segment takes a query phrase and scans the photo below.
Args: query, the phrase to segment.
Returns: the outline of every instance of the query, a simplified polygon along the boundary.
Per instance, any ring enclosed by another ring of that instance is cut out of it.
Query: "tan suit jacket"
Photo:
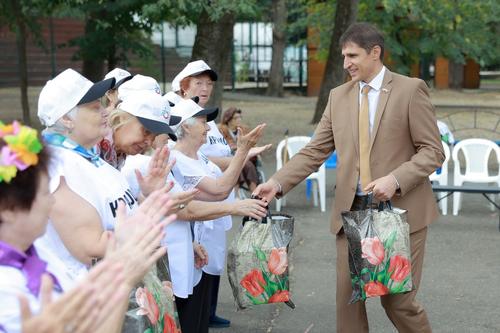
[[[373,180],[393,173],[400,185],[400,193],[395,195],[391,200],[394,206],[408,210],[408,220],[411,232],[419,231],[437,218],[438,214],[436,203],[428,176],[443,163],[445,157],[436,122],[434,108],[430,101],[427,85],[421,80],[404,76],[386,70],[383,81],[371,136],[370,155],[371,176]],[[280,182],[284,194],[307,177],[310,173],[315,172],[335,149],[337,153],[337,165],[335,198],[331,219],[331,231],[336,234],[342,229],[340,212],[350,210],[356,191],[359,174],[359,146],[358,123],[359,101],[359,83],[350,81],[330,91],[328,104],[309,144],[298,153],[281,169],[272,178]]]

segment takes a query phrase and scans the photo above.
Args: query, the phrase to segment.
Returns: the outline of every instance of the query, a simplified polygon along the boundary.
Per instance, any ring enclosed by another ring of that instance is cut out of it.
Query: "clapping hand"
[[[252,147],[249,151],[247,156],[247,160],[248,160],[268,150],[272,147],[272,144],[267,144],[267,145],[255,147]]]
[[[122,284],[124,280],[123,270],[120,264],[113,264],[108,260],[103,260],[92,269],[82,282],[70,290],[61,295],[57,300],[52,300],[53,286],[53,279],[46,273],[42,278],[42,282],[40,292],[41,310],[39,314],[33,315],[27,298],[23,295],[19,295],[22,327],[22,333],[61,333],[65,332],[86,333],[91,333],[96,331],[114,309],[128,297],[128,291]]]
[[[142,193],[146,198],[152,191],[160,189],[165,186],[167,177],[175,163],[175,159],[169,160],[170,152],[168,146],[163,146],[165,147],[155,149],[154,153],[149,163],[147,173],[146,175],[142,175],[140,171],[136,169],[135,173]]]
[[[256,126],[253,130],[244,135],[241,134],[241,128],[238,128],[237,141],[237,149],[243,149],[248,151],[249,150],[256,145],[256,144],[261,137],[263,133],[263,131],[266,126],[266,124],[259,124],[261,125]]]
[[[132,212],[128,216],[123,202],[120,202],[117,212],[117,217],[115,226],[114,235],[118,245],[124,244],[133,234],[138,226],[150,227],[158,223],[165,216],[172,205],[168,192],[171,187],[165,187],[156,191],[155,191],[149,196]]]
[[[130,216],[126,216],[125,206],[121,203],[118,209],[117,226],[115,229],[116,241],[114,236],[110,236],[106,257],[110,257],[114,260],[123,264],[127,284],[131,288],[136,285],[156,262],[161,257],[166,254],[166,248],[161,246],[161,241],[165,235],[164,228],[177,218],[175,214],[165,217],[166,212],[171,208],[171,202],[167,193],[163,190],[154,191]]]

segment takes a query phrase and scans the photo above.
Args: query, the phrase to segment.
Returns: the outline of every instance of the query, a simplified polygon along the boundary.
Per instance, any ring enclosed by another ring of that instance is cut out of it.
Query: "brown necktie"
[[[362,97],[359,115],[359,129],[360,173],[360,177],[361,189],[365,188],[371,180],[370,163],[369,149],[370,143],[369,113],[368,93],[371,88],[369,85],[365,85],[362,90]]]

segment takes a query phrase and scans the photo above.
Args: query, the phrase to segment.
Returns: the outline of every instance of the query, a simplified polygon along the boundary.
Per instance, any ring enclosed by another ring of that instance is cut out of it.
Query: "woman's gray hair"
[[[184,138],[185,136],[185,131],[183,127],[183,125],[187,125],[190,126],[195,124],[196,123],[196,119],[193,117],[187,119],[180,124],[178,126],[175,131],[175,135],[176,135],[178,140],[180,140]]]
[[[71,131],[71,129],[65,126],[62,120],[62,118],[66,116],[72,120],[74,120],[75,119],[78,112],[78,106],[75,106],[75,107],[65,114],[60,118],[52,125],[45,128],[42,132],[43,133],[55,133],[65,135],[69,134]]]

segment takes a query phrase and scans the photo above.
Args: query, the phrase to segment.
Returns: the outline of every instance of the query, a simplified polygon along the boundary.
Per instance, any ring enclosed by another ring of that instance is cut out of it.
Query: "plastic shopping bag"
[[[249,220],[245,222],[240,232],[229,248],[227,266],[229,279],[236,305],[240,310],[253,305],[284,302],[294,309],[294,305],[290,299],[288,263],[288,247],[293,234],[294,218],[284,214],[272,214],[260,221]]]
[[[131,297],[131,301],[129,305],[129,310],[126,315],[124,326],[122,332],[127,333],[181,333],[180,325],[174,297],[168,265],[168,256],[166,254],[158,260],[156,266],[151,269],[146,275],[143,280],[143,286],[137,288]]]
[[[342,212],[343,227],[348,240],[349,264],[353,292],[351,297],[350,304],[367,298],[407,292],[413,289],[411,269],[411,252],[409,234],[409,225],[407,221],[407,210],[392,208],[389,203],[379,205],[378,209],[369,208],[364,210]]]

